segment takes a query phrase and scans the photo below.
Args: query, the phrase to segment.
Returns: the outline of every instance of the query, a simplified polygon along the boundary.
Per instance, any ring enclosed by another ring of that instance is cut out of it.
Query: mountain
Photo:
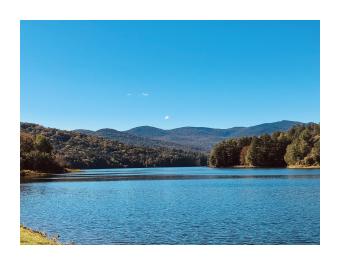
[[[126,132],[135,135],[136,135],[149,138],[156,137],[161,137],[167,135],[167,130],[165,130],[150,126],[139,126],[124,132]]]
[[[236,133],[238,137],[243,136],[256,136],[264,134],[272,134],[273,132],[280,131],[287,131],[291,128],[296,125],[302,125],[303,123],[295,121],[282,120],[282,121],[270,123],[264,123],[259,125],[248,127],[242,128],[236,132]]]
[[[124,131],[120,131],[107,128],[96,131],[83,130],[81,129],[74,131],[92,135],[99,136],[131,145],[150,147],[161,147],[186,150],[206,152],[210,151],[213,145],[227,138],[233,138],[245,136],[258,136],[266,133],[270,134],[277,131],[287,131],[295,125],[302,124],[301,122],[283,120],[278,122],[268,123],[247,127],[236,127],[225,129],[218,129],[203,127],[184,127],[166,130],[150,126],[143,126],[137,127]]]
[[[163,130],[148,126],[144,126],[138,127],[125,131],[127,133],[151,139],[172,142],[182,145],[193,147],[206,151],[209,151],[213,145],[227,138],[233,138],[245,136],[258,136],[264,134],[270,134],[277,131],[287,131],[295,125],[304,124],[300,122],[283,120],[278,122],[268,123],[247,127],[235,127],[227,129],[216,129],[204,127],[184,127],[168,130]]]

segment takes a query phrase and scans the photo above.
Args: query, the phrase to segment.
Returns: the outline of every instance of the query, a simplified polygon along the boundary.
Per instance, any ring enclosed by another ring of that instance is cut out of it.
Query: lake
[[[86,170],[79,172],[50,176],[34,182],[20,184],[21,212],[20,222],[26,226],[45,232],[49,235],[59,235],[61,243],[90,244],[320,244],[320,169],[215,169],[204,167],[190,167],[188,168],[147,168]]]

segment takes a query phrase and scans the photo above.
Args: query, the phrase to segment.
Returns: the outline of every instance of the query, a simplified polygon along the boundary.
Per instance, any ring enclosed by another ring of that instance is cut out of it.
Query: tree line
[[[225,140],[215,145],[211,151],[209,157],[209,166],[214,167],[250,166],[261,167],[312,166],[320,166],[320,124],[311,123],[306,125],[296,125],[286,132],[276,132],[271,135],[267,134],[259,136],[234,138]]]

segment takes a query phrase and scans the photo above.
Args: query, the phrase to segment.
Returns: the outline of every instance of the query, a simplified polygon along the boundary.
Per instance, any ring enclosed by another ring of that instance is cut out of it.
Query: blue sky
[[[281,120],[311,121],[320,122],[320,26],[319,21],[21,21],[21,120],[63,129],[73,129],[80,128],[89,129],[112,128],[124,130],[137,126],[148,125],[166,129],[187,126],[200,126],[218,128],[227,128],[235,126],[246,126]]]

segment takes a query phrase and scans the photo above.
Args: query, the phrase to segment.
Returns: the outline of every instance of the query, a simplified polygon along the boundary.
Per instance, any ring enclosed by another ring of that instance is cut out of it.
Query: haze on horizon
[[[145,125],[166,129],[189,126],[199,127],[226,128],[241,126],[250,126],[268,122],[287,120],[306,122],[320,122],[320,21],[21,21],[21,121],[38,123],[45,126],[63,129],[87,129],[94,130],[105,128],[124,130]]]

